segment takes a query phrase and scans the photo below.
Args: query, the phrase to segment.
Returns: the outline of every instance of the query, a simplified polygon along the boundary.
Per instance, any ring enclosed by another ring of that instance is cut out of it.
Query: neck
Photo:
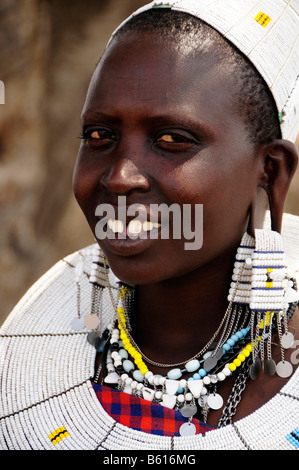
[[[136,288],[136,297],[135,308],[132,320],[133,337],[145,355],[158,362],[174,363],[183,361],[200,351],[205,344],[209,341],[217,329],[225,313],[228,303],[227,299],[234,259],[231,254],[225,259],[218,259],[206,266],[182,277]]]

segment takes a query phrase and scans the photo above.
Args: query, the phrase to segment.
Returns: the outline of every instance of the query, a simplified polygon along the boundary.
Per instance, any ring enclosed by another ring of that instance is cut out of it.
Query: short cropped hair
[[[200,42],[208,38],[210,42],[224,58],[229,60],[233,67],[236,84],[235,89],[235,110],[243,119],[248,135],[249,141],[257,145],[262,145],[281,138],[281,132],[276,103],[266,83],[254,66],[232,43],[223,37],[220,33],[203,21],[187,13],[166,9],[151,9],[133,17],[118,30],[116,37],[132,31],[142,34],[152,32],[169,41],[192,42],[192,47],[200,49]]]

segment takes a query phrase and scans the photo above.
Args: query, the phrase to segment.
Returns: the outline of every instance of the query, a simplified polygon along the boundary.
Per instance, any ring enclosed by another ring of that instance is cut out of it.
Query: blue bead
[[[199,368],[200,364],[197,358],[186,363],[185,367],[188,372],[194,372]]]
[[[182,374],[181,370],[178,367],[177,369],[173,369],[171,370],[167,373],[167,377],[172,380],[176,380],[180,378],[181,378]]]
[[[204,360],[211,356],[212,352],[213,351],[210,351],[206,352],[203,356],[203,358]]]
[[[200,374],[198,372],[194,374],[193,373],[193,378],[194,380],[199,379],[201,378]]]
[[[137,368],[135,371],[134,369],[133,375],[134,379],[139,382],[143,382],[144,376]]]
[[[240,339],[238,338],[237,334],[233,334],[235,335],[232,335],[231,339],[236,342]]]
[[[124,349],[123,348],[118,351],[118,352],[121,357],[121,358],[126,359],[128,359],[128,352]]]
[[[198,372],[201,377],[204,377],[207,373],[205,369],[201,368]]]
[[[235,340],[234,342],[231,338],[227,340],[227,342],[230,346],[234,346],[235,342]]]
[[[123,361],[123,369],[127,372],[129,372],[135,369],[135,368],[134,364],[129,360],[127,359]]]
[[[231,346],[226,343],[223,345],[224,352],[225,350],[226,352],[230,350],[231,348]]]

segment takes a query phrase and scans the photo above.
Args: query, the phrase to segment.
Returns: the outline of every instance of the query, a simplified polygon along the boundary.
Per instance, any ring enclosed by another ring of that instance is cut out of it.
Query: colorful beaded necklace
[[[289,363],[284,360],[284,350],[292,346],[293,336],[288,330],[287,324],[295,309],[297,302],[293,295],[283,316],[279,306],[279,315],[275,315],[276,310],[261,309],[259,304],[255,313],[255,304],[249,309],[249,292],[248,285],[252,280],[252,261],[257,258],[250,237],[245,234],[237,253],[231,287],[228,298],[229,304],[224,316],[216,332],[203,349],[190,359],[177,364],[161,364],[151,360],[144,355],[132,337],[130,330],[129,307],[133,302],[134,288],[119,283],[119,305],[115,305],[115,319],[101,335],[98,330],[100,323],[99,315],[101,294],[104,287],[109,287],[108,276],[109,268],[99,248],[95,248],[95,258],[90,278],[93,288],[91,311],[83,320],[79,315],[80,293],[78,289],[78,317],[73,320],[72,325],[74,329],[81,329],[83,325],[91,330],[86,338],[102,356],[101,365],[95,376],[96,382],[102,374],[103,382],[120,390],[180,411],[184,417],[188,417],[189,421],[182,426],[181,435],[194,435],[195,427],[192,423],[192,418],[199,413],[203,421],[207,420],[208,410],[222,408],[224,403],[219,391],[222,382],[238,370],[237,382],[241,376],[244,390],[248,378],[255,379],[260,371],[261,363],[260,356],[264,361],[264,345],[267,340],[266,372],[271,375],[275,373],[285,378],[292,374]],[[277,367],[271,357],[271,340],[273,331],[278,331],[282,354],[281,367]],[[280,268],[279,260],[271,268],[272,277],[266,275],[267,287],[282,290],[275,268]],[[149,369],[148,364],[171,368],[165,375],[153,374]],[[265,279],[258,276],[254,278],[254,288],[261,290]],[[226,406],[218,426],[227,425]],[[81,273],[79,265],[77,271],[77,282],[78,286]],[[268,269],[269,261],[265,260],[262,266]],[[244,319],[243,324],[239,325],[240,318]],[[291,287],[289,278],[287,288]],[[280,298],[274,300],[281,302]]]

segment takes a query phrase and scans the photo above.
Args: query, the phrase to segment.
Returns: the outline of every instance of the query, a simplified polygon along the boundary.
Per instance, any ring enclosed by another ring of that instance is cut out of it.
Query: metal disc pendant
[[[256,358],[255,360],[250,367],[249,374],[250,378],[253,380],[255,380],[257,377],[260,371],[261,367],[261,362],[259,358]]]
[[[191,405],[185,405],[180,409],[180,413],[181,413],[183,417],[189,418],[194,416],[197,412],[197,408],[196,405],[195,405],[189,404]]]
[[[275,374],[276,370],[276,364],[274,360],[272,359],[267,359],[265,363],[265,369],[267,374],[271,376]]]
[[[214,356],[217,360],[217,361],[222,357],[223,353],[224,352],[222,347],[220,347],[217,351]]]
[[[212,354],[214,355],[214,358],[215,356],[218,362],[219,360],[223,355],[223,349],[221,346],[215,353],[215,350]]]
[[[107,340],[106,341],[104,337],[97,337],[94,342],[93,345],[95,349],[99,352],[103,352],[103,350]]]
[[[286,378],[292,375],[293,371],[293,367],[291,363],[287,361],[280,361],[276,366],[276,371],[277,375],[283,378]]]
[[[71,322],[71,326],[74,330],[79,331],[83,329],[84,329],[84,319],[76,317],[74,318],[73,318]]]
[[[89,332],[87,336],[87,340],[89,344],[94,345],[95,340],[98,338],[99,338],[99,333],[98,333],[94,331],[90,332]]]
[[[207,399],[207,403],[210,409],[216,410],[220,409],[223,405],[223,399],[220,394],[215,393],[217,394],[210,394]]]
[[[182,437],[194,436],[196,433],[196,426],[192,423],[187,422],[187,423],[182,424],[180,427],[179,432]]]
[[[281,338],[281,344],[284,349],[288,349],[292,347],[294,342],[294,335],[290,332],[283,334]]]
[[[203,367],[206,371],[210,371],[211,370],[216,366],[218,361],[216,357],[210,356],[204,361]]]
[[[84,318],[84,323],[87,328],[92,329],[96,329],[99,325],[99,318],[96,316],[98,315],[90,314]]]

